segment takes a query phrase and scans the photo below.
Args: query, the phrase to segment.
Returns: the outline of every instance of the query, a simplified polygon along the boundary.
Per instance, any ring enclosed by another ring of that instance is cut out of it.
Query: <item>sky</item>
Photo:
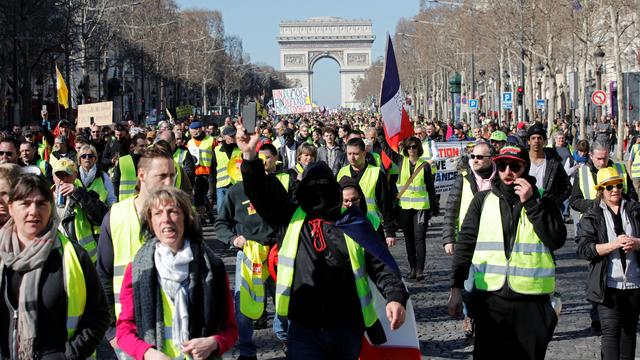
[[[384,53],[386,33],[393,33],[398,20],[403,17],[410,18],[419,12],[419,0],[282,0],[176,0],[182,9],[215,9],[222,12],[226,35],[236,35],[242,39],[244,51],[249,54],[252,62],[267,64],[279,70],[279,49],[276,38],[279,32],[279,22],[285,20],[301,20],[319,16],[335,16],[347,19],[371,19],[375,39],[372,50],[372,60],[376,59]],[[313,69],[314,86],[314,101],[318,104],[333,108],[340,103],[339,65],[334,61],[326,58],[317,62]]]

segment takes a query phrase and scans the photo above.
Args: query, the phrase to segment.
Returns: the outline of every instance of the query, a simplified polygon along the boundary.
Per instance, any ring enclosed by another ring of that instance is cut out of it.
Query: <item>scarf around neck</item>
[[[89,187],[94,180],[97,172],[97,165],[94,164],[92,168],[88,171],[87,171],[82,167],[79,168],[80,175],[81,179],[82,182],[85,187]]]
[[[38,325],[38,308],[32,304],[37,304],[40,296],[40,290],[39,286],[42,274],[42,269],[47,261],[52,250],[61,248],[61,243],[57,239],[58,220],[53,214],[48,229],[44,234],[30,242],[24,249],[20,250],[19,240],[13,219],[9,220],[0,230],[0,282],[4,280],[4,267],[10,268],[14,271],[22,273],[23,277],[20,285],[18,299],[18,358],[22,360],[28,360],[36,358],[36,336]]]
[[[189,240],[185,239],[182,249],[175,254],[172,251],[169,247],[159,242],[156,243],[154,257],[155,266],[158,274],[158,279],[162,289],[173,303],[174,309],[172,316],[172,338],[174,343],[178,348],[184,342],[189,340],[189,315],[188,308],[189,300],[188,287],[189,265],[194,258],[191,248]]]

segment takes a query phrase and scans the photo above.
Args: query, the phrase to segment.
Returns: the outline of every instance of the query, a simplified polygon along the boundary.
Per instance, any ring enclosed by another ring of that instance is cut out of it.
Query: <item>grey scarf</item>
[[[87,171],[82,167],[79,168],[79,172],[80,174],[81,180],[85,187],[89,187],[94,180],[97,172],[97,165],[93,164],[95,165],[88,171]]]
[[[42,273],[42,269],[53,249],[59,249],[61,244],[57,239],[56,233],[59,221],[53,215],[47,230],[42,236],[32,240],[21,252],[13,218],[9,220],[0,230],[0,282],[4,277],[4,266],[10,268],[14,271],[24,273],[19,291],[18,308],[18,346],[19,350],[18,358],[22,360],[30,360],[36,358],[36,334],[38,326],[37,316],[38,308],[32,304],[37,304],[39,297],[39,285]]]

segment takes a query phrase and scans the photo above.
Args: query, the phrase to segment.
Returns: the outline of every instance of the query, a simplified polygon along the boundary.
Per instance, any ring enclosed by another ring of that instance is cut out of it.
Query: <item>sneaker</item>
[[[474,335],[475,326],[473,318],[471,318],[467,316],[466,315],[463,321],[463,327],[464,333],[467,338],[472,338]]]

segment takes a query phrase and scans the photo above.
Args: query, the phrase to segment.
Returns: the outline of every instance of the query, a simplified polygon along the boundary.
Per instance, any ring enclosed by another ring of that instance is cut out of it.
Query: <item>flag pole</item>
[[[54,91],[55,95],[56,112],[57,118],[57,123],[59,123],[61,119],[60,116],[60,106],[58,96],[58,92],[57,88],[58,84],[57,78],[58,80],[57,74],[58,72],[57,67],[57,63],[54,62],[55,72],[55,78],[56,90]]]
[[[382,104],[381,105],[382,95],[382,90],[384,82],[385,73],[388,51],[388,46],[391,40],[390,37],[389,33],[387,31],[386,36],[386,40],[384,56],[382,71],[381,81],[380,86],[380,94],[378,100],[378,111],[380,111]],[[384,122],[383,125],[384,127]]]

